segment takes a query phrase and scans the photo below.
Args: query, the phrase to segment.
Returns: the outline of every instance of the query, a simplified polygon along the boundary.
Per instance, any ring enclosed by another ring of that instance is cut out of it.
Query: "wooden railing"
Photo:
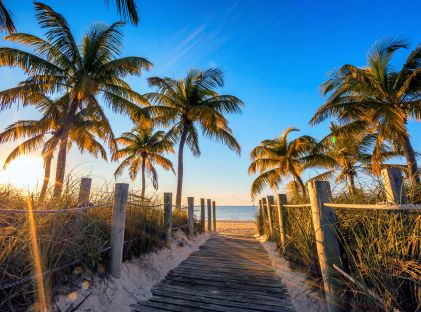
[[[337,218],[334,208],[347,209],[366,209],[397,210],[403,212],[410,212],[421,213],[421,205],[408,204],[407,196],[403,183],[402,175],[400,170],[396,168],[387,168],[382,170],[382,174],[387,202],[387,204],[351,204],[335,203],[331,202],[332,198],[330,183],[326,181],[311,180],[307,185],[310,203],[296,204],[287,204],[287,194],[276,194],[276,204],[274,196],[267,196],[259,200],[259,211],[260,221],[263,225],[263,231],[259,232],[262,235],[266,226],[268,227],[269,235],[274,235],[273,216],[273,209],[275,208],[278,219],[279,229],[279,239],[280,245],[283,250],[286,248],[286,216],[285,208],[311,208],[311,216],[315,238],[319,265],[322,276],[326,300],[329,311],[342,311],[343,304],[340,293],[343,289],[342,284],[342,279],[347,274],[343,271],[339,243],[337,232]]]

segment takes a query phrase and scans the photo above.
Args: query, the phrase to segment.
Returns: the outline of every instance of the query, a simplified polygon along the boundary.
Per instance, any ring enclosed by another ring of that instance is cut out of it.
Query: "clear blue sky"
[[[391,35],[407,38],[413,46],[421,42],[419,27],[419,15],[421,5],[419,1],[262,1],[241,0],[237,1],[151,1],[143,0],[139,2],[141,21],[138,27],[126,24],[123,55],[139,55],[147,58],[155,64],[154,69],[143,76],[128,79],[133,88],[142,93],[148,91],[144,78],[153,75],[183,77],[189,68],[221,67],[225,71],[226,85],[221,92],[238,96],[245,102],[246,106],[242,115],[229,117],[231,126],[242,147],[242,157],[237,156],[219,143],[202,139],[202,156],[196,159],[186,150],[185,165],[184,196],[212,197],[222,204],[250,204],[249,190],[252,178],[247,175],[249,150],[263,139],[279,135],[285,127],[294,126],[300,128],[302,133],[320,137],[327,133],[326,125],[310,127],[308,122],[315,110],[323,101],[319,92],[319,86],[326,78],[329,71],[346,63],[364,66],[366,51],[376,39]],[[99,21],[109,23],[119,19],[112,7],[105,8],[102,0],[48,0],[47,3],[66,17],[75,35],[79,40],[90,23]],[[77,176],[91,173],[97,184],[104,180],[113,181],[113,172],[118,164],[93,159],[72,150],[68,166]],[[19,31],[42,35],[42,31],[35,21],[32,0],[4,0],[15,16],[16,25]],[[27,109],[0,112],[1,128],[17,119],[37,117],[35,113]],[[19,70],[0,69],[0,89],[11,87],[24,78]],[[172,174],[160,171],[160,191],[175,191],[176,178]],[[111,122],[117,135],[131,127],[126,118],[112,115]],[[410,122],[409,127],[416,150],[421,151],[420,123]],[[8,144],[0,147],[0,161],[2,162],[12,146]],[[396,65],[400,65],[407,52],[397,54]],[[118,181],[130,181],[126,175]],[[139,188],[138,180],[131,185]]]

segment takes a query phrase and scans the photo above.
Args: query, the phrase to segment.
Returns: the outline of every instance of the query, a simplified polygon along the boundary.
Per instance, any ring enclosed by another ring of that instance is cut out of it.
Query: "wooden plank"
[[[164,280],[151,289],[153,296],[148,301],[140,302],[133,306],[133,311],[208,311],[231,312],[245,312],[254,311],[271,312],[280,311],[289,312],[294,311],[290,302],[287,289],[276,275],[266,252],[260,244],[253,237],[217,234],[212,236],[198,251],[193,253],[176,268],[170,271]]]

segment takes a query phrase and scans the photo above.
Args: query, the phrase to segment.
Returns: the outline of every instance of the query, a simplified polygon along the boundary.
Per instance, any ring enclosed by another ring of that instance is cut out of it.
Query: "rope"
[[[392,210],[398,210],[402,211],[406,210],[410,211],[412,210],[414,211],[421,210],[421,204],[404,204],[400,205],[388,204],[349,204],[329,203],[323,203],[324,207],[343,208],[364,209],[371,209]]]
[[[298,208],[311,207],[311,205],[309,204],[284,204],[283,207],[292,208]]]
[[[78,263],[82,260],[79,259],[72,262],[62,266],[35,275],[29,276],[7,284],[0,285],[0,290],[2,290],[10,288],[21,285],[27,282],[31,281],[37,277],[47,275],[61,270],[65,268],[69,267]],[[107,247],[97,253],[102,253],[106,251],[111,250],[111,247]]]
[[[164,206],[163,204],[151,205],[142,205],[132,202],[128,202],[128,204],[135,206],[137,208],[155,208]]]
[[[38,210],[33,210],[34,215],[35,214],[39,214],[60,213],[66,213],[78,211],[81,211],[89,209],[98,208],[106,206],[108,206],[113,203],[112,202],[108,202],[106,203],[94,205],[87,205],[80,207],[76,207],[64,209],[58,209]],[[5,209],[0,209],[0,213],[10,213],[23,214],[27,214],[29,210],[25,210]]]

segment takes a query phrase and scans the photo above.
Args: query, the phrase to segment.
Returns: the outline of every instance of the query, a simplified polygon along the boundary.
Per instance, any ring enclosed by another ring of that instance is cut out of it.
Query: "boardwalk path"
[[[288,311],[293,311],[286,288],[275,274],[267,254],[260,244],[252,237],[248,236],[224,234],[215,234],[197,251],[168,274],[166,278],[152,289],[153,297],[147,301],[140,302],[132,307],[133,311],[230,311],[275,311],[279,312]]]

